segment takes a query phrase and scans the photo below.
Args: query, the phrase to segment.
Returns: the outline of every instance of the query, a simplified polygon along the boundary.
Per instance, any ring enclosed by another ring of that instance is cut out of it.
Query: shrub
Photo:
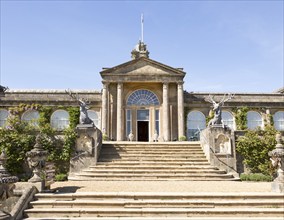
[[[180,136],[179,139],[179,141],[186,141],[187,140],[186,136]]]
[[[55,179],[54,177],[55,181],[67,181],[68,179],[68,178],[67,174],[63,173],[62,173],[55,175]]]
[[[266,126],[264,130],[259,129],[253,130],[248,130],[245,135],[239,138],[236,143],[236,148],[237,152],[243,156],[244,160],[244,164],[246,164],[252,173],[261,173],[267,175],[273,175],[274,169],[271,164],[270,159],[268,152],[273,150],[276,145],[275,134],[276,136],[276,130],[271,126]]]
[[[265,175],[260,173],[254,173],[250,174],[241,174],[240,177],[241,181],[247,181],[262,182],[271,182],[273,179],[273,177],[269,175]]]

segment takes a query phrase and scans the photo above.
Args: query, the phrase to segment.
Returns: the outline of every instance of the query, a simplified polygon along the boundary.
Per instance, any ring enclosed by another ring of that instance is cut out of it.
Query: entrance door
[[[138,141],[142,141],[147,142],[149,141],[149,121],[139,121],[137,122],[138,132]]]

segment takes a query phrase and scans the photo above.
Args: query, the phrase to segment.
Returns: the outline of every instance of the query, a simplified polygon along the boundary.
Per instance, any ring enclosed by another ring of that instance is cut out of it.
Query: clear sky
[[[1,0],[1,85],[14,89],[102,89],[100,73],[103,67],[112,67],[131,60],[130,53],[141,37],[140,16],[144,12],[144,41],[147,45],[151,59],[173,67],[182,67],[186,73],[184,88],[188,91],[221,92],[272,92],[284,86],[283,55],[283,0],[241,1],[163,1],[60,1],[44,0],[40,1],[8,0]]]

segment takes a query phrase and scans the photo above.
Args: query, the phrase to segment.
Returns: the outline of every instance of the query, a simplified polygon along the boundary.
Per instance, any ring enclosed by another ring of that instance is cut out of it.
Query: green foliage
[[[271,126],[267,125],[264,130],[259,129],[255,130],[248,130],[244,136],[239,138],[236,143],[236,150],[244,157],[244,162],[249,168],[252,173],[261,173],[267,175],[273,175],[273,170],[268,153],[274,149],[276,145],[275,134],[276,136],[276,130]]]
[[[249,108],[247,107],[240,107],[242,108],[237,108],[233,110],[235,114],[235,118],[237,130],[246,130],[247,128],[247,113],[249,110]]]
[[[70,124],[70,128],[75,128],[79,122],[80,111],[79,107],[69,107],[67,110],[69,114],[70,118],[69,117]]]
[[[210,111],[208,116],[206,118],[206,125],[208,126],[209,121],[214,118],[214,112],[212,111]]]
[[[37,104],[31,104],[29,105],[21,104],[17,107],[9,108],[10,115],[7,121],[7,126],[4,128],[0,128],[0,150],[5,150],[8,157],[7,164],[7,169],[14,175],[26,178],[23,174],[25,169],[27,166],[25,153],[33,148],[35,144],[35,138],[38,133],[41,133],[43,137],[41,143],[44,149],[48,151],[48,161],[54,161],[56,168],[56,173],[67,173],[69,169],[69,163],[70,157],[75,145],[76,137],[76,133],[74,129],[75,123],[79,121],[79,108],[70,108],[68,109],[70,116],[70,124],[69,128],[65,129],[62,134],[52,128],[50,124],[50,118],[54,109],[50,107],[43,107]],[[25,122],[20,120],[20,116],[25,110],[34,109],[39,111],[40,115],[38,122],[38,126],[34,124]]]
[[[187,140],[186,136],[180,136],[179,139],[179,141],[186,141]]]
[[[109,137],[105,134],[104,133],[102,137],[103,141],[108,141],[109,139]]]
[[[241,181],[246,181],[263,182],[271,182],[273,179],[273,177],[269,175],[265,175],[261,173],[254,173],[250,174],[241,174],[240,177]]]
[[[67,176],[68,177],[66,173],[60,173],[54,176],[56,177],[54,178],[56,182],[57,181],[64,181],[68,180]]]

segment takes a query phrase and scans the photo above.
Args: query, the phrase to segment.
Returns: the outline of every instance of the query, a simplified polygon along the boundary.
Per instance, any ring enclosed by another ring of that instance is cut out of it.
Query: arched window
[[[99,113],[93,110],[87,110],[89,118],[93,121],[96,127],[100,128],[100,120]]]
[[[152,92],[148,90],[136,90],[128,97],[127,104],[129,106],[133,105],[144,106],[156,105],[160,105],[160,103],[157,96]]]
[[[230,112],[226,111],[222,111],[222,117],[223,123],[229,127],[229,128],[234,129],[234,118],[232,114]]]
[[[274,125],[275,129],[279,131],[284,131],[284,111],[279,111],[275,113],[273,117]]]
[[[57,130],[62,130],[68,127],[69,125],[69,113],[67,111],[63,110],[56,110],[51,116],[51,127]]]
[[[191,141],[195,141],[200,140],[200,137],[199,130],[204,130],[202,129],[206,128],[206,119],[203,113],[199,111],[191,111],[187,116],[187,139]]]
[[[258,112],[254,111],[249,111],[247,114],[247,125],[248,129],[256,129],[258,127],[262,127],[262,118],[260,114]]]
[[[0,127],[4,127],[5,124],[7,120],[9,114],[7,110],[3,109],[1,109],[0,112]]]
[[[29,110],[25,112],[24,112],[21,118],[23,122],[24,121],[31,123],[36,126],[38,126],[38,120],[40,116],[38,111],[34,110]]]

